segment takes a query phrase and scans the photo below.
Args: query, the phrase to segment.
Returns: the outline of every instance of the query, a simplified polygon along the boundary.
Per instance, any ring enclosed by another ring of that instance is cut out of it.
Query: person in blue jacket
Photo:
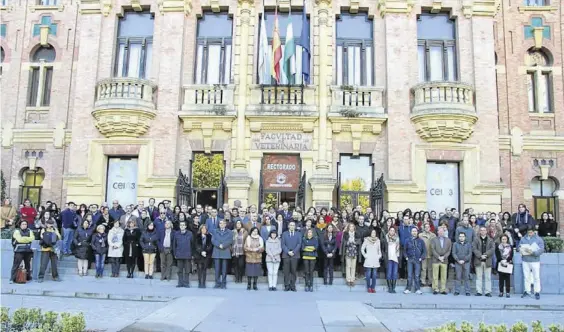
[[[411,235],[410,239],[406,240],[404,244],[404,256],[407,261],[408,282],[404,293],[407,294],[411,293],[412,286],[416,294],[421,295],[422,293],[420,289],[420,275],[422,262],[426,257],[426,246],[423,240],[418,237],[418,230],[415,228],[411,228]]]
[[[227,229],[225,220],[219,220],[219,228],[214,230],[212,233],[212,240],[213,250],[212,257],[214,260],[215,274],[216,284],[214,288],[226,289],[227,262],[231,259],[231,246],[233,243],[233,234],[231,230]]]
[[[190,288],[189,277],[192,267],[191,263],[194,246],[193,235],[191,231],[187,230],[187,222],[182,220],[179,224],[180,230],[174,233],[172,241],[172,252],[177,263],[178,273],[178,283],[177,287],[181,287]]]

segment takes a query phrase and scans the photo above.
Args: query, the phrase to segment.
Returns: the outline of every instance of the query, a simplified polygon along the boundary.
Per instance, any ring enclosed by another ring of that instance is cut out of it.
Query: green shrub
[[[51,311],[42,313],[40,309],[31,309],[21,308],[16,310],[11,317],[9,314],[9,309],[2,307],[0,315],[0,330],[7,332],[25,331],[34,332],[83,332],[86,328],[86,323],[83,314],[73,315],[66,313],[62,313],[59,320],[59,314]]]
[[[3,239],[12,239],[13,231],[12,229],[5,229],[0,232],[0,238]]]
[[[480,322],[477,327],[468,322],[465,321],[460,324],[460,329],[456,328],[456,322],[451,322],[437,328],[427,329],[427,331],[434,332],[472,332],[476,331],[481,332],[529,332],[529,326],[522,322],[518,322],[509,328],[505,325],[488,325],[484,322]],[[544,332],[545,330],[540,321],[533,321],[530,326],[532,332]],[[564,332],[564,326],[553,324],[548,327],[546,331],[553,332]]]
[[[564,252],[564,241],[562,238],[556,237],[545,237],[543,238],[545,245],[545,251],[549,253],[560,253]]]

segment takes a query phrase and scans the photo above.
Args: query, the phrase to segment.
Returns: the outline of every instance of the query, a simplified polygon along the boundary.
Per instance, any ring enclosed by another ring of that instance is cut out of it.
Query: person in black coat
[[[140,255],[140,246],[139,241],[141,237],[141,233],[140,229],[136,227],[136,223],[134,219],[130,219],[124,232],[123,240],[124,252],[124,257],[127,268],[128,273],[127,278],[133,278],[133,275],[137,259]]]
[[[78,268],[78,272],[79,276],[86,276],[88,268],[89,263],[90,251],[90,242],[92,234],[90,227],[90,223],[93,217],[89,214],[87,214],[82,223],[77,229],[74,234],[73,240],[74,250],[74,254],[77,259]]]
[[[206,225],[201,225],[199,231],[195,237],[195,247],[193,255],[195,259],[197,266],[198,278],[199,284],[198,288],[205,288],[207,268],[211,259],[213,248],[212,242],[211,240],[212,236],[208,231]]]
[[[154,264],[155,258],[157,252],[159,237],[155,227],[152,222],[147,225],[147,229],[141,236],[140,240],[140,244],[143,253],[143,257],[145,264],[144,271],[145,269],[145,279],[153,279]]]
[[[324,232],[324,234],[321,243],[321,247],[324,257],[325,255],[324,264],[324,285],[333,285],[334,262],[337,250],[336,241],[336,231],[335,227],[331,224],[329,224]]]
[[[501,265],[513,264],[512,260],[513,258],[513,249],[510,243],[508,235],[505,234],[500,237],[500,244],[496,246],[495,252],[498,264]],[[498,268],[499,282],[499,297],[503,297],[504,289],[505,288],[506,297],[509,298],[510,296],[510,285],[511,273],[500,272]]]
[[[108,252],[107,233],[105,233],[105,229],[104,225],[98,225],[96,228],[96,233],[92,237],[91,242],[91,246],[95,257],[96,269],[96,278],[102,278],[103,274],[104,266],[104,261]]]
[[[538,234],[541,237],[555,237],[559,235],[558,232],[558,224],[554,219],[552,215],[546,212],[542,213],[541,218],[537,226]]]

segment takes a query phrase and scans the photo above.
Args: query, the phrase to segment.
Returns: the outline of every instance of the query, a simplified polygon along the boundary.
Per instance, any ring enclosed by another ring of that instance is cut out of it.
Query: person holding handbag
[[[12,268],[11,273],[10,283],[16,282],[17,273],[20,266],[23,260],[24,264],[26,273],[26,279],[27,281],[31,280],[31,269],[30,262],[33,255],[33,252],[31,248],[31,242],[35,239],[34,235],[27,226],[27,221],[22,221],[19,226],[19,228],[14,231],[12,238],[14,249],[14,259]]]
[[[504,234],[500,239],[500,244],[496,248],[496,255],[498,263],[499,287],[499,297],[503,297],[505,287],[505,295],[508,299],[510,296],[510,291],[511,283],[510,285],[511,276],[513,268],[513,249],[508,236]]]

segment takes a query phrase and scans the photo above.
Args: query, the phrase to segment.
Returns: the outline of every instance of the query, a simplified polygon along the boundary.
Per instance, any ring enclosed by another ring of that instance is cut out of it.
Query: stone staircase
[[[77,261],[75,257],[71,256],[67,256],[58,261],[58,269],[59,275],[63,282],[84,281],[99,283],[112,283],[146,285],[163,284],[176,285],[177,275],[177,269],[174,265],[172,271],[172,281],[160,281],[161,273],[153,272],[153,279],[145,279],[145,273],[135,269],[134,278],[126,278],[127,274],[127,270],[125,265],[121,264],[119,278],[111,278],[111,268],[110,264],[105,264],[104,277],[99,279],[95,279],[94,263],[86,276],[79,276],[77,272]],[[359,275],[356,281],[355,286],[351,287],[346,284],[346,280],[340,271],[335,271],[334,275],[333,286],[323,285],[323,278],[317,277],[317,272],[314,272],[314,287],[318,290],[326,289],[330,290],[357,291],[365,291],[366,287],[364,277]],[[246,289],[247,281],[246,277],[243,278],[243,283],[238,284],[234,283],[234,275],[227,275],[227,287]],[[378,277],[376,291],[381,292],[387,291],[385,276],[382,272]],[[213,265],[207,271],[207,279],[206,286],[209,288],[215,286]],[[447,289],[452,290],[454,286],[453,278],[454,276],[454,269],[449,269],[449,279],[447,282]],[[259,277],[258,282],[260,290],[268,288],[267,282],[267,277]],[[492,289],[494,294],[497,294],[498,284],[497,275],[492,276]],[[406,285],[406,280],[398,280],[396,290],[399,292],[404,290]],[[278,274],[278,289],[283,289],[283,273],[281,268]],[[299,270],[298,275],[297,284],[300,289],[304,285],[303,273]],[[197,274],[190,274],[191,287],[197,287]],[[51,280],[50,267],[45,274],[45,281]],[[422,287],[423,293],[432,293],[431,287]],[[470,285],[473,293],[474,292],[475,282],[471,280]]]

